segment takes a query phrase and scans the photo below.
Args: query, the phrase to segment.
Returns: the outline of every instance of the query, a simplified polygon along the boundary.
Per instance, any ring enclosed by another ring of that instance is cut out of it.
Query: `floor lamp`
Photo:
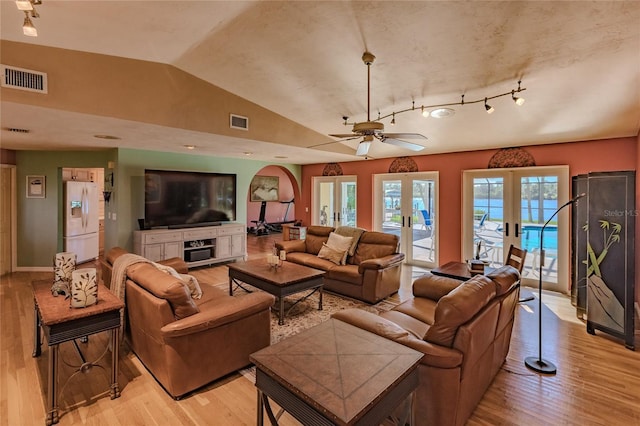
[[[550,374],[556,374],[557,369],[553,363],[542,358],[542,276],[545,256],[544,252],[543,241],[544,230],[551,220],[564,208],[574,203],[580,198],[586,195],[585,193],[581,193],[557,209],[549,219],[544,224],[540,231],[540,251],[539,274],[539,281],[538,285],[539,289],[539,298],[538,296],[539,306],[538,310],[539,316],[538,320],[539,332],[539,352],[538,356],[532,356],[525,358],[524,362],[527,367],[539,373]]]

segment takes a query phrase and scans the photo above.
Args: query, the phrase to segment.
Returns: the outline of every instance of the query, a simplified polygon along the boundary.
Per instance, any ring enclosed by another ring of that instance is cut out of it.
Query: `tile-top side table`
[[[41,328],[46,337],[49,348],[48,370],[47,405],[46,425],[49,426],[59,422],[57,392],[57,379],[58,345],[64,342],[81,338],[104,331],[112,330],[111,341],[112,356],[110,388],[110,398],[114,399],[120,397],[120,389],[117,381],[119,349],[119,334],[121,322],[120,311],[124,306],[123,302],[109,291],[104,285],[100,284],[98,288],[98,303],[85,308],[71,308],[68,300],[61,296],[54,297],[51,292],[51,282],[47,279],[32,282],[33,287],[35,320],[34,327],[34,347],[33,356],[38,357],[41,353]],[[77,372],[84,372],[90,369],[95,363],[86,361],[80,352],[83,363],[79,368]]]

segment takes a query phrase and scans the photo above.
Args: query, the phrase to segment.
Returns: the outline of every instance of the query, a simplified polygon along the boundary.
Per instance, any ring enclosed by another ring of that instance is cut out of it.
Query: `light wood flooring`
[[[468,422],[475,425],[640,425],[640,352],[626,349],[622,342],[599,332],[595,337],[586,333],[585,326],[577,318],[567,296],[544,292],[543,297],[543,357],[555,363],[559,371],[553,376],[539,375],[527,369],[522,362],[526,356],[538,356],[538,299],[518,305],[510,353],[506,362]],[[88,373],[76,375],[62,388],[74,370],[65,364],[77,365],[79,358],[72,343],[61,344],[61,370],[60,425],[250,425],[256,423],[256,390],[252,383],[239,374],[232,374],[178,401],[170,398],[133,354],[125,348],[121,354],[119,380],[123,396],[114,400],[109,399],[107,373],[100,368],[93,368]],[[3,276],[0,280],[0,425],[45,425],[45,415],[47,348],[45,343],[41,358],[32,358],[33,342],[33,302],[30,284],[32,280],[52,278],[52,273],[22,273]],[[263,256],[281,235],[276,234],[260,237],[248,236],[248,250],[251,258]],[[100,356],[106,337],[104,333],[91,338],[88,344],[80,344],[89,359]],[[411,281],[423,271],[417,268],[404,267],[402,288],[397,298],[403,300],[410,296]],[[209,270],[197,269],[194,273],[219,282],[227,281],[227,267],[219,266]],[[298,424],[286,414],[280,420],[284,426]],[[102,364],[108,365],[109,353]],[[523,288],[523,295],[532,292]]]

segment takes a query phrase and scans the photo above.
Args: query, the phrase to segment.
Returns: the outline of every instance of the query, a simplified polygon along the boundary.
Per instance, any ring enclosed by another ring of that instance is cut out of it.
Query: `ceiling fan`
[[[356,155],[365,157],[368,153],[374,138],[383,143],[386,143],[414,151],[424,150],[424,146],[406,141],[401,139],[427,139],[424,135],[413,133],[384,133],[384,123],[377,121],[371,121],[370,116],[370,68],[376,58],[371,52],[364,52],[362,58],[365,65],[367,65],[367,121],[364,122],[348,123],[348,117],[343,117],[345,125],[352,124],[353,126],[351,134],[330,134],[329,136],[340,138],[344,140],[350,140],[362,137],[357,149]]]

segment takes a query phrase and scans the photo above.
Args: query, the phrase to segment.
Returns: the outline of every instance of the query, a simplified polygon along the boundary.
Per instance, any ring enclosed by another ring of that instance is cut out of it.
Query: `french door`
[[[374,176],[374,228],[379,231],[396,234],[400,237],[400,251],[405,254],[406,262],[413,265],[428,267],[435,267],[438,261],[437,220],[438,192],[438,172],[420,172],[418,173],[380,174]]]
[[[569,210],[562,211],[552,218],[557,209],[569,199],[569,166],[522,168],[478,170],[464,171],[463,176],[463,240],[462,255],[464,259],[480,258],[495,267],[502,265],[510,244],[528,250],[522,275],[523,285],[537,286],[542,266],[542,280],[544,288],[565,293],[569,287]],[[548,225],[541,229],[550,218]]]
[[[356,226],[356,193],[357,185],[356,176],[336,176],[332,177],[313,177],[313,191],[312,224],[316,225],[331,226],[335,227],[342,226]]]

